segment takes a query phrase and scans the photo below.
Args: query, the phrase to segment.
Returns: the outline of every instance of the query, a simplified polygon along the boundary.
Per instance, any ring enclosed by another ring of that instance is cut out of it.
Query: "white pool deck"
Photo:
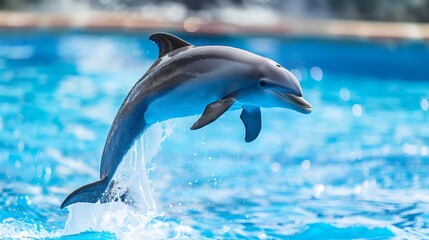
[[[136,13],[110,12],[95,12],[74,14],[54,13],[10,12],[0,12],[0,30],[6,30],[20,29],[24,30],[41,29],[53,29],[62,30],[67,29],[110,30],[155,31],[193,32],[205,34],[249,34],[272,35],[291,35],[306,36],[347,37],[375,38],[386,39],[404,39],[429,40],[429,24],[397,22],[381,22],[338,20],[310,20],[296,19],[267,24],[268,23],[255,24],[251,25],[222,22],[205,22],[198,18],[192,17],[179,22],[165,21],[159,21],[146,18],[140,14]]]

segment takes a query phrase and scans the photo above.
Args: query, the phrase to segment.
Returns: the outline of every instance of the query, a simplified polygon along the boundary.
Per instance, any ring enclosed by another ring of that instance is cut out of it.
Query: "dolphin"
[[[118,201],[118,198],[112,200],[112,195],[108,193],[116,181],[112,181],[113,175],[127,152],[142,133],[154,123],[174,118],[196,115],[203,112],[200,118],[192,125],[191,130],[199,129],[213,122],[228,110],[242,109],[240,117],[245,127],[245,142],[251,142],[257,138],[261,130],[262,125],[260,108],[280,107],[294,110],[303,113],[309,113],[313,110],[311,106],[302,96],[302,90],[298,81],[290,72],[274,61],[241,49],[224,46],[195,46],[173,35],[166,33],[154,33],[149,38],[159,46],[159,57],[142,77],[136,83],[126,97],[118,111],[108,134],[101,159],[100,177],[98,181],[82,186],[68,195],[61,205],[61,209],[76,202],[101,202]]]

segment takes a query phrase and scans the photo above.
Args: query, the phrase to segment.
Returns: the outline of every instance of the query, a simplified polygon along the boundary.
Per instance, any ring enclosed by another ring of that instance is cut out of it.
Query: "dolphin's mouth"
[[[312,112],[312,106],[302,97],[289,93],[280,93],[276,91],[272,91],[275,92],[279,97],[280,95],[281,99],[286,101],[292,105],[293,109],[301,113],[308,114]]]

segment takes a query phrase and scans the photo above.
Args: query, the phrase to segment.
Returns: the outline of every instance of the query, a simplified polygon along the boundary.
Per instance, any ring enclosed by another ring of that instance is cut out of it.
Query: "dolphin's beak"
[[[287,93],[280,93],[276,91],[272,91],[275,92],[282,100],[286,101],[291,104],[293,108],[292,109],[297,111],[301,113],[308,114],[312,112],[312,107],[304,98],[293,94]]]

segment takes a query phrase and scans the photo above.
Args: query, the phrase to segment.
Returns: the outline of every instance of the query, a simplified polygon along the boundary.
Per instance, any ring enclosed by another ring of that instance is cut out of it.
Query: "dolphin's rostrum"
[[[81,187],[70,194],[62,203],[61,208],[77,202],[103,202],[112,201],[111,196],[106,189],[113,186],[112,178],[124,156],[144,130],[154,123],[172,118],[190,116],[204,112],[191,128],[193,130],[201,128],[214,121],[227,111],[235,109],[243,109],[240,117],[245,127],[245,141],[250,142],[256,139],[261,130],[261,112],[260,107],[279,107],[292,109],[302,113],[310,113],[312,109],[310,104],[302,98],[302,91],[298,81],[290,72],[272,60],[263,57],[237,48],[222,46],[195,46],[175,36],[165,33],[155,33],[149,37],[159,46],[159,57],[144,75],[133,87],[123,102],[113,122],[106,141],[101,159],[100,180]]]

